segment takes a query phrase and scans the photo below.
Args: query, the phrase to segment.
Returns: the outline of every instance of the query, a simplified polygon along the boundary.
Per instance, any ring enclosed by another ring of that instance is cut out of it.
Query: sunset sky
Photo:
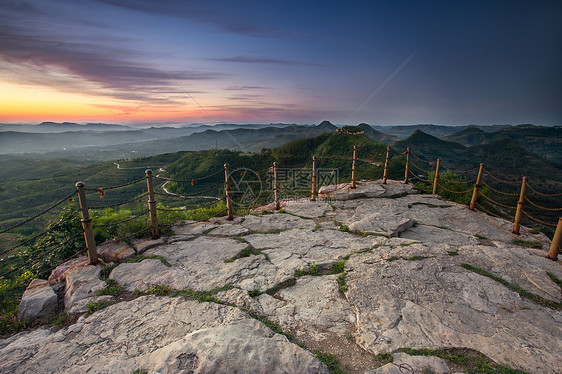
[[[270,1],[40,0],[34,1],[0,0],[0,122],[10,123],[54,121],[134,123],[194,122],[285,123],[317,123],[325,119],[340,124],[368,123],[385,125],[429,123],[454,125],[477,124],[562,124],[562,1]]]

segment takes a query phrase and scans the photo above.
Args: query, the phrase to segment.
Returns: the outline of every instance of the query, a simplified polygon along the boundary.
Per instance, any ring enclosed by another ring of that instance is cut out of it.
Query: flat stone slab
[[[267,327],[236,308],[212,303],[201,303],[175,298],[162,298],[148,296],[113,305],[101,310],[69,327],[58,331],[40,330],[17,335],[0,344],[0,371],[15,373],[51,373],[108,372],[131,373],[139,368],[147,372],[170,373],[188,372],[201,373],[218,373],[247,372],[248,368],[257,373],[328,373],[328,369],[309,352],[287,341],[285,337],[275,333]]]
[[[88,266],[89,262],[87,256],[82,256],[75,259],[70,260],[63,263],[56,267],[51,273],[48,279],[49,282],[52,283],[65,282],[67,273],[78,267]]]
[[[58,301],[57,296],[49,284],[48,280],[34,279],[29,284],[23,295],[17,311],[17,317],[18,321],[24,321],[45,316],[52,312],[56,309]]]
[[[332,207],[326,202],[316,201],[315,202],[304,200],[306,201],[290,201],[286,203],[283,209],[292,214],[303,217],[313,218],[325,216],[329,212],[333,211]]]
[[[250,232],[250,230],[244,227],[239,224],[223,224],[209,231],[207,235],[216,236],[239,236],[244,235]]]
[[[278,213],[270,214],[257,216],[251,215],[245,216],[242,226],[253,232],[267,232],[279,230],[284,230],[298,228],[309,228],[311,229],[315,227],[314,221],[286,214]]]
[[[350,305],[343,299],[339,293],[336,279],[338,275],[325,276],[309,276],[297,279],[295,286],[281,290],[273,297],[264,293],[257,299],[264,314],[280,324],[283,328],[313,335],[320,340],[324,340],[321,331],[327,330],[345,335],[355,321],[355,314]]]
[[[472,348],[492,357],[495,361],[532,372],[555,373],[559,367],[562,327],[562,313],[531,303],[506,287],[491,279],[461,268],[460,262],[472,263],[471,258],[465,258],[461,249],[458,256],[434,254],[421,259],[371,260],[376,255],[375,251],[351,257],[347,264],[351,268],[346,278],[349,289],[345,296],[355,308],[358,318],[357,342],[365,349],[375,354],[395,350],[402,347],[424,347],[428,348],[465,347]],[[500,251],[496,248],[488,247],[487,256],[495,256],[497,263],[510,254],[508,250]],[[543,258],[540,265],[560,273],[560,269]]]
[[[136,251],[126,243],[120,242],[116,243],[112,242],[107,242],[97,246],[98,256],[106,263],[116,262],[120,262],[134,255]]]
[[[84,302],[76,306],[75,305],[78,301],[91,298],[95,296],[97,291],[105,287],[106,283],[99,278],[100,270],[99,266],[88,265],[83,267],[78,267],[68,272],[66,276],[66,281],[64,303],[66,312],[70,314],[80,313],[84,312]]]
[[[161,238],[155,239],[141,239],[133,241],[133,245],[136,251],[136,252],[141,254],[147,251],[148,249],[153,248],[160,245],[164,243],[164,239],[162,236]]]

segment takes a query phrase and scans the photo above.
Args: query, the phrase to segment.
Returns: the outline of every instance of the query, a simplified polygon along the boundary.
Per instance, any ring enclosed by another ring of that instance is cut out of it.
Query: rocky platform
[[[31,373],[131,373],[136,369],[152,373],[328,373],[328,368],[311,352],[320,351],[336,356],[347,373],[453,373],[461,370],[453,362],[434,357],[411,356],[399,350],[406,348],[458,348],[480,352],[495,362],[531,373],[560,373],[562,364],[562,291],[548,273],[562,280],[562,264],[545,259],[546,251],[512,244],[511,224],[431,195],[417,195],[412,187],[395,182],[363,182],[357,190],[326,192],[325,200],[283,202],[283,212],[238,217],[234,221],[186,222],[174,227],[175,235],[162,240],[137,242],[134,249],[144,254],[144,261],[118,264],[108,276],[139,297],[115,303],[90,315],[82,315],[75,324],[59,330],[43,329],[22,333],[0,341],[0,372]],[[112,300],[112,296],[95,296],[106,283],[98,278],[102,267],[77,264],[57,270],[50,283],[65,281],[65,309],[70,313],[84,313],[87,303]],[[119,245],[104,249],[114,262],[136,252]],[[379,353],[394,353],[394,362],[381,366]]]

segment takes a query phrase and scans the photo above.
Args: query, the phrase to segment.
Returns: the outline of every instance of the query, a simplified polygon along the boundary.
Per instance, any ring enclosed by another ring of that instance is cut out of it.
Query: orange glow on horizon
[[[66,121],[113,121],[125,122],[144,121],[163,121],[182,120],[188,118],[201,118],[206,117],[200,109],[179,107],[147,105],[142,103],[119,100],[108,97],[61,92],[47,87],[15,84],[0,81],[0,122],[15,121],[19,122]]]

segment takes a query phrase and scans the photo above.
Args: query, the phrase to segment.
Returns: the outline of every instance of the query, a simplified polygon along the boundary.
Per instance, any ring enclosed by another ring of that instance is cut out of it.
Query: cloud
[[[179,18],[183,18],[201,23],[212,25],[212,26],[228,33],[247,36],[266,38],[282,38],[288,32],[274,28],[269,25],[262,25],[257,17],[250,18],[245,14],[237,14],[232,11],[231,3],[218,4],[215,2],[212,4],[200,1],[182,2],[175,1],[133,0],[93,0],[101,3],[136,11],[152,14],[160,14]],[[240,7],[245,6],[241,2]]]
[[[314,63],[306,63],[302,62],[279,59],[264,57],[237,56],[236,56],[235,57],[217,58],[209,58],[206,60],[213,61],[226,62],[239,63],[262,64],[290,65],[300,65],[320,67],[327,67],[327,65]]]
[[[255,86],[231,86],[227,87],[223,90],[232,91],[238,91],[257,90],[267,90],[272,89],[271,87]]]
[[[27,30],[17,25],[2,23],[0,27],[0,64],[11,69],[3,74],[4,78],[19,83],[52,86],[65,91],[105,95],[126,100],[144,100],[161,102],[166,100],[165,95],[171,93],[184,94],[177,89],[177,81],[203,81],[214,80],[224,76],[224,74],[206,71],[183,70],[179,71],[166,71],[158,64],[151,66],[137,62],[143,54],[137,51],[120,49],[107,44],[71,40],[61,40],[53,36],[41,35],[36,31]]]

